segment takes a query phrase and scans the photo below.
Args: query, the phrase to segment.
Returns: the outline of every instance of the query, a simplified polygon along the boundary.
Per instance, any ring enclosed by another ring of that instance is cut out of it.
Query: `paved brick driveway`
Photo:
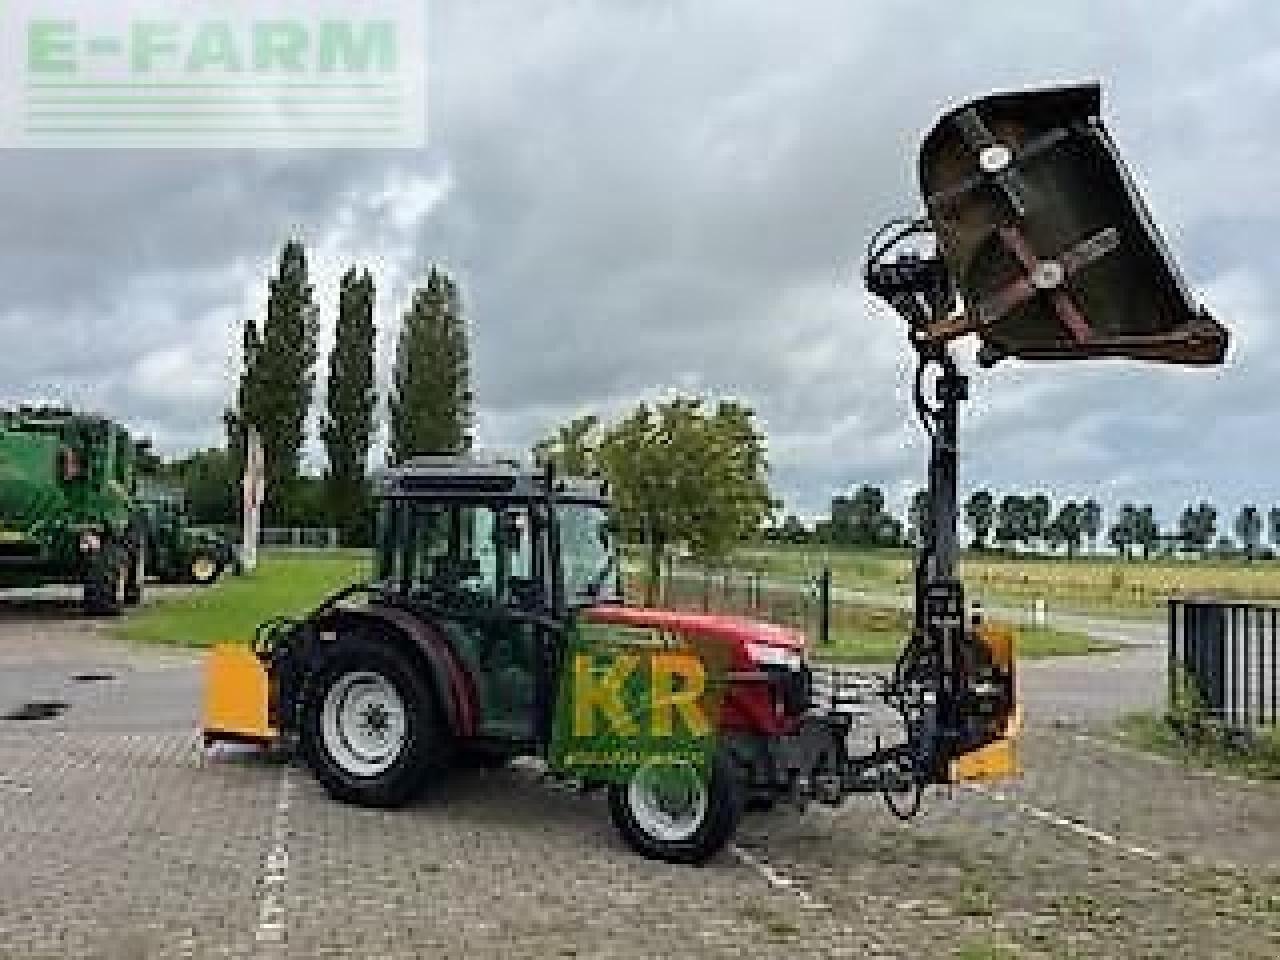
[[[193,657],[121,648],[68,606],[47,600],[0,612],[0,713],[29,700],[61,700],[71,706],[55,719],[0,722],[0,957],[740,957],[1274,957],[1280,954],[1280,790],[1208,779],[1078,737],[1114,709],[1158,695],[1159,649],[1140,646],[1094,664],[1038,665],[1024,677],[1032,715],[1022,782],[1001,790],[936,794],[920,822],[899,826],[874,799],[857,799],[839,812],[781,813],[747,820],[737,850],[704,869],[676,869],[634,858],[616,840],[600,799],[547,791],[528,769],[458,775],[415,809],[387,814],[330,803],[304,772],[260,757],[205,757],[194,732],[199,676]]]

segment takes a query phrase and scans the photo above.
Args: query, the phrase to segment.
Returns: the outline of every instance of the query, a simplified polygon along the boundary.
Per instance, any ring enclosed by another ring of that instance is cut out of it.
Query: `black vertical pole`
[[[831,571],[829,566],[824,566],[819,578],[819,644],[824,647],[828,646],[830,641],[831,587]]]

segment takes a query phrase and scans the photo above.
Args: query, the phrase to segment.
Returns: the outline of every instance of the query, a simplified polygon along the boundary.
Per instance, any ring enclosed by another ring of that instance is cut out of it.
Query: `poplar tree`
[[[473,419],[473,396],[470,383],[469,337],[456,284],[443,269],[432,266],[425,286],[415,291],[403,321],[397,347],[390,405],[390,445],[392,462],[398,463],[419,454],[464,452],[470,448]]]
[[[325,479],[325,496],[333,522],[342,531],[344,542],[364,542],[367,538],[367,505],[366,472],[373,432],[376,397],[374,378],[375,325],[374,320],[375,284],[368,270],[359,273],[353,266],[342,277],[334,345],[329,357],[326,402],[327,410],[321,433],[328,460],[328,469]]]

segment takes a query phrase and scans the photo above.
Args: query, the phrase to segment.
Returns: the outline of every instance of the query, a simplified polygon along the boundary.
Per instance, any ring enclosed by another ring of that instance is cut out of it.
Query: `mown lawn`
[[[367,551],[343,550],[330,552],[264,552],[255,573],[239,577],[224,575],[216,585],[164,596],[121,622],[117,633],[130,641],[202,648],[223,642],[249,643],[258,624],[275,616],[305,614],[326,596],[351,583],[368,578],[371,560]]]
[[[814,659],[837,663],[892,663],[897,657],[906,633],[905,628],[837,627],[831,631],[831,644],[813,648]],[[1091,636],[1068,630],[1057,630],[1051,627],[1017,627],[1014,649],[1019,659],[1036,659],[1044,657],[1078,657],[1082,654],[1111,652],[1115,647]]]
[[[1230,738],[1205,731],[1196,739],[1181,737],[1166,717],[1152,712],[1137,712],[1122,718],[1116,731],[1117,739],[1143,750],[1174,759],[1187,766],[1219,770],[1261,780],[1280,780],[1280,731],[1263,731],[1247,742],[1232,742]]]
[[[332,592],[366,577],[371,563],[368,552],[353,550],[330,552],[265,552],[255,573],[241,577],[224,576],[216,586],[166,595],[124,620],[117,629],[125,639],[140,642],[201,648],[220,643],[248,643],[259,623],[276,616],[305,614]],[[841,662],[881,663],[894,661],[910,622],[903,611],[874,607],[852,607],[841,604],[833,612],[832,644],[814,651],[816,657]],[[1083,634],[1043,628],[1021,628],[1018,633],[1018,654],[1025,658],[1092,653],[1111,649]]]
[[[1224,592],[1243,598],[1262,600],[1280,598],[1280,561],[1259,559],[1251,562],[1236,558],[1180,559],[1167,557],[1126,560],[1111,556],[1046,557],[965,551],[959,566],[969,596],[994,606],[1029,607],[1034,600],[1042,600],[1053,610],[1127,617],[1158,616],[1171,593]],[[829,564],[835,587],[906,596],[910,592],[912,555],[909,550],[803,546],[761,546],[741,549],[733,562],[738,569],[757,571],[779,578],[810,577]]]

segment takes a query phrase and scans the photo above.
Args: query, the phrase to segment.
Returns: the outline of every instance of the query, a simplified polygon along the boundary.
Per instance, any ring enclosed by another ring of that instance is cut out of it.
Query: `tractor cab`
[[[545,739],[557,680],[546,670],[572,617],[586,607],[621,602],[621,583],[607,497],[602,483],[576,479],[555,479],[550,472],[506,461],[482,461],[467,456],[419,457],[381,474],[373,588],[380,603],[430,622],[468,682],[470,702],[465,704],[476,737],[516,745]]]
[[[385,471],[379,479],[379,507],[374,581],[386,592],[403,598],[479,610],[560,613],[621,600],[621,584],[606,493],[601,483],[574,479],[554,479],[546,472],[506,461],[482,462],[469,457],[417,457],[403,466]]]

